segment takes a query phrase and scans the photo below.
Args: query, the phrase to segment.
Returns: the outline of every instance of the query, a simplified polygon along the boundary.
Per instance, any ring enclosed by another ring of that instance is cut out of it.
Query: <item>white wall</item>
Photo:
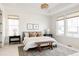
[[[21,10],[15,9],[10,9],[6,8],[8,9],[5,8],[6,12],[6,17],[9,15],[18,15],[19,17],[19,23],[20,21],[19,27],[20,33],[22,36],[22,32],[27,31],[27,25],[28,23],[39,24],[39,30],[36,31],[43,31],[51,26],[48,24],[50,24],[49,20],[50,22],[50,18],[47,16],[36,13],[27,12],[25,11],[21,12]],[[5,43],[8,43],[9,39],[8,41],[8,33],[7,35],[8,31],[8,24],[7,19],[9,18],[6,18],[6,23],[5,30],[6,34],[5,32],[6,36]]]
[[[28,23],[39,24],[39,30],[36,31],[42,31],[48,28],[49,28],[49,20],[50,20],[47,16],[36,14],[27,14],[29,15],[25,14],[26,15],[23,14],[21,15],[20,16],[20,27],[21,31],[20,29],[21,33],[23,31],[29,31],[27,29],[27,25]]]

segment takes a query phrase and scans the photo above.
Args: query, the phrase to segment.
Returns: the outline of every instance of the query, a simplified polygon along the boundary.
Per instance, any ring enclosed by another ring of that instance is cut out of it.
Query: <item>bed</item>
[[[52,44],[57,44],[57,42],[54,38],[48,37],[41,35],[41,32],[24,32],[25,34],[23,40],[24,48],[22,49],[27,51],[28,49],[37,47],[38,46],[34,43],[39,42],[45,42],[50,41],[55,43]],[[46,46],[48,44],[43,44],[40,46]],[[28,33],[29,33],[29,34],[28,35]]]

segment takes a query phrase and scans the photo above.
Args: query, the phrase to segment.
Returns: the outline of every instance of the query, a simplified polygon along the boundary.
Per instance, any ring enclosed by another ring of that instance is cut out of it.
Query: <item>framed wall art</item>
[[[33,24],[29,23],[27,25],[27,30],[33,30]]]
[[[34,30],[38,30],[39,29],[39,25],[37,24],[33,24],[33,28]]]

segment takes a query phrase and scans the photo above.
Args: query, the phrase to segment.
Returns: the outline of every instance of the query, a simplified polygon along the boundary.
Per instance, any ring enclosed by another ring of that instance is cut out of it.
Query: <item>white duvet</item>
[[[25,37],[23,42],[24,46],[24,48],[22,49],[27,50],[30,48],[33,48],[38,46],[34,43],[36,42],[40,42],[49,41],[54,41],[55,45],[57,43],[55,39],[50,37],[46,37],[42,36],[44,37],[32,37],[28,38],[30,37]],[[43,44],[42,46],[44,46]],[[46,44],[45,43],[45,45],[46,45]]]

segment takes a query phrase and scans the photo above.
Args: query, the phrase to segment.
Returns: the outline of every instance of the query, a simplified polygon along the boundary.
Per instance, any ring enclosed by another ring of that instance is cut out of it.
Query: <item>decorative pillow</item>
[[[42,33],[40,32],[36,32],[37,35],[35,36],[38,37],[42,36]]]
[[[29,33],[27,32],[23,33],[25,34],[25,37],[29,37]]]
[[[36,37],[36,32],[29,32],[29,37]]]

